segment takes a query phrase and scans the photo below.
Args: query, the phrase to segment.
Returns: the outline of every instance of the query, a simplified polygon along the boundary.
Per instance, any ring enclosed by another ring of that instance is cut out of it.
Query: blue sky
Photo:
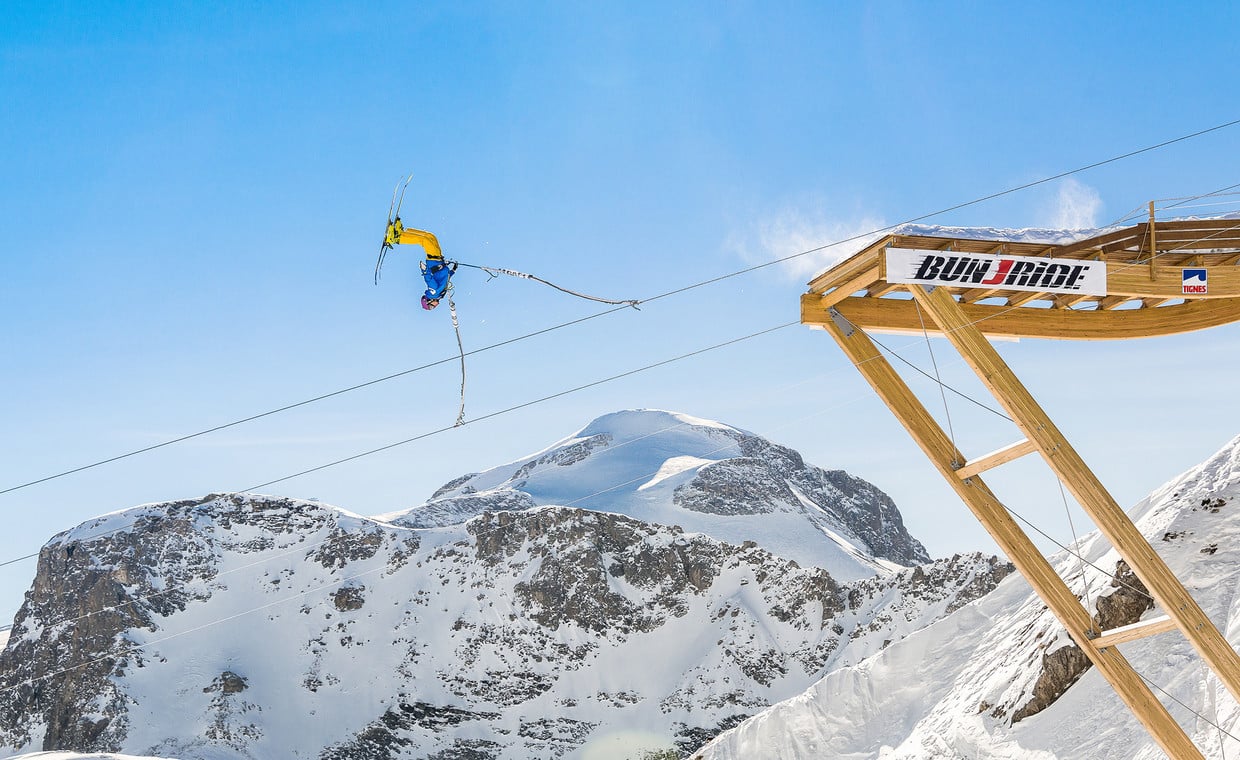
[[[1236,4],[1006,3],[118,3],[7,3],[0,31],[1,309],[6,361],[0,377],[0,489],[454,355],[457,348],[446,311],[421,312],[415,250],[391,253],[379,288],[371,276],[392,184],[413,171],[403,218],[437,233],[450,258],[530,272],[572,288],[613,298],[645,298],[1240,118],[1229,92],[1237,78]],[[446,480],[529,454],[614,409],[654,406],[721,420],[799,449],[812,463],[865,477],[894,496],[911,530],[938,556],[992,545],[827,336],[798,326],[267,488],[370,515],[418,504]],[[237,490],[452,424],[458,397],[458,367],[447,364],[199,439],[0,496],[9,525],[0,541],[0,561],[33,552],[52,535],[91,516],[141,503]],[[1240,434],[1233,391],[1240,327],[1172,339],[1115,344],[1007,343],[1000,349],[1125,506]],[[796,319],[805,282],[826,260],[806,257],[469,357],[466,416],[485,414]],[[1240,182],[1240,127],[1233,127],[926,221],[943,224],[1010,227],[1107,224],[1152,199],[1197,195]],[[471,350],[601,311],[598,307],[528,282],[464,271],[456,279],[463,338]],[[1061,541],[1071,538],[1058,490],[1050,475],[1016,467],[1009,476],[1025,511]],[[1015,440],[1015,432],[952,408],[966,453],[982,453]],[[0,612],[15,611],[35,569],[31,561],[0,567]],[[940,342],[937,356],[948,380],[980,393]],[[925,342],[904,338],[888,341],[928,368]]]

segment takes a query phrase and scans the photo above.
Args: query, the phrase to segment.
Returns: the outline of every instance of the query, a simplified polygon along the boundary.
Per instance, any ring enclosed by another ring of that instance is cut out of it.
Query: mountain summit
[[[572,506],[617,513],[652,523],[671,525],[733,543],[753,541],[773,553],[805,565],[825,568],[836,580],[854,580],[930,561],[925,548],[906,531],[899,511],[888,496],[869,483],[839,470],[829,471],[807,464],[799,453],[750,433],[724,424],[667,411],[632,410],[603,415],[573,435],[521,460],[455,479],[436,491],[427,503],[386,518],[408,527],[432,527],[458,523],[481,512],[547,505]]]

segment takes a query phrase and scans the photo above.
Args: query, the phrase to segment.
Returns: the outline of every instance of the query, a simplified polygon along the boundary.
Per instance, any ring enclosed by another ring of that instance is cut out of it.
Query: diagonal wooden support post
[[[1037,445],[1040,454],[1109,541],[1192,645],[1202,659],[1224,684],[1234,698],[1240,703],[1240,658],[1211,621],[1058,429],[975,324],[968,320],[948,290],[941,288],[930,290],[914,284],[908,290],[1001,404],[1026,437]]]
[[[851,326],[842,317],[822,324],[918,444],[926,455],[1036,591],[1078,645],[1167,755],[1178,760],[1194,760],[1204,757],[1117,648],[1102,650],[1093,643],[1093,624],[1089,613],[978,475],[963,480],[956,473],[956,467],[965,460],[946,433],[864,332]]]

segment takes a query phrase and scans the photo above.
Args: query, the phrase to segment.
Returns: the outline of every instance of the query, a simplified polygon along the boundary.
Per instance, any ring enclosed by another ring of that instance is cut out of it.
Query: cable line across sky
[[[643,305],[816,253],[841,245],[866,239],[895,229],[1031,188],[1232,127],[1240,124],[1240,119],[1234,119],[1164,141],[963,202],[935,211],[766,262],[707,279],[638,300]],[[630,308],[627,304],[549,327],[419,366],[360,383],[144,447],[0,489],[0,495],[6,494],[234,427],[458,360],[468,356],[508,345]]]

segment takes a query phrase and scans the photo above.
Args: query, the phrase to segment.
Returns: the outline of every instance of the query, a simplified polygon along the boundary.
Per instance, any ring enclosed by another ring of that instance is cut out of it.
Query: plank
[[[1026,438],[1022,440],[967,462],[955,472],[956,476],[962,479],[970,478],[980,473],[1014,460],[1037,450],[1035,444]]]
[[[1176,629],[1176,622],[1168,616],[1165,615],[1107,631],[1093,640],[1094,646],[1103,649]]]

